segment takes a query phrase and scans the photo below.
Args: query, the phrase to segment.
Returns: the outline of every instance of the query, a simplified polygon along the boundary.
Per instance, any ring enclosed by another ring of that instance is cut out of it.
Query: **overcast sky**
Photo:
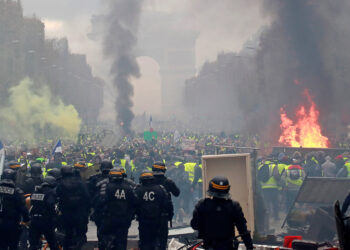
[[[262,26],[267,24],[268,20],[264,19],[260,11],[260,0],[152,0],[145,0],[144,9],[150,9],[172,14],[177,13],[194,18],[196,29],[200,32],[196,44],[196,67],[198,71],[202,64],[207,60],[211,61],[215,60],[218,53],[224,51],[237,51],[241,50],[244,43],[254,35]],[[108,73],[104,64],[104,60],[100,45],[96,42],[90,40],[87,36],[91,28],[90,21],[91,16],[101,13],[102,7],[104,0],[22,0],[25,16],[31,16],[34,14],[45,22],[47,37],[68,37],[70,46],[72,52],[86,54],[89,63],[92,67],[94,73],[102,78],[106,79]],[[148,73],[147,81],[159,81],[159,76],[150,77],[151,72],[155,72],[155,66],[146,61],[141,60],[141,67],[143,72]],[[159,86],[158,82],[154,86]]]

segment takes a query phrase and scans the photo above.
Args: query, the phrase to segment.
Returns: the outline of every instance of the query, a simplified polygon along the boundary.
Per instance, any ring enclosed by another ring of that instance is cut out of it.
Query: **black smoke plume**
[[[257,54],[258,70],[262,75],[258,76],[258,88],[261,94],[259,105],[263,115],[259,117],[260,121],[276,131],[279,123],[278,109],[284,105],[289,114],[293,115],[297,106],[302,102],[302,90],[308,88],[321,112],[320,119],[326,129],[334,131],[334,124],[342,115],[342,108],[345,104],[344,93],[350,94],[349,88],[339,91],[340,86],[344,84],[344,79],[339,78],[339,68],[335,67],[336,63],[349,64],[349,44],[346,49],[342,44],[347,40],[349,42],[350,29],[345,27],[345,23],[350,24],[350,18],[345,9],[349,10],[349,4],[345,1],[330,1],[298,0],[289,1],[279,0],[264,0],[263,11],[274,19],[271,26],[264,31],[260,38],[260,49]],[[339,100],[344,100],[340,104]]]
[[[255,47],[245,45],[241,53],[227,53],[219,55],[216,62],[204,65],[199,75],[187,82],[188,108],[193,115],[200,114],[199,118],[214,122],[218,129],[228,125],[233,129],[248,130],[249,133],[258,133],[274,142],[278,140],[280,120],[280,108],[285,107],[287,113],[291,118],[295,113],[296,109],[304,100],[302,95],[303,89],[308,88],[320,110],[320,119],[327,136],[331,136],[338,126],[343,128],[350,123],[350,116],[348,111],[350,107],[350,41],[350,2],[346,0],[333,1],[319,0],[263,0],[262,5],[262,12],[271,19],[271,23],[263,29],[257,39],[252,41]],[[215,100],[210,102],[204,101],[198,105],[193,100],[211,100],[215,92]]]
[[[106,36],[104,42],[104,51],[105,55],[112,59],[112,66],[110,72],[113,78],[113,83],[117,90],[116,108],[118,125],[121,127],[123,133],[127,134],[131,133],[131,126],[134,115],[132,110],[133,104],[132,98],[133,96],[133,87],[130,82],[131,77],[140,77],[140,71],[136,59],[136,55],[135,51],[137,43],[137,35],[142,5],[143,0],[109,0],[109,12],[105,18],[107,29]]]

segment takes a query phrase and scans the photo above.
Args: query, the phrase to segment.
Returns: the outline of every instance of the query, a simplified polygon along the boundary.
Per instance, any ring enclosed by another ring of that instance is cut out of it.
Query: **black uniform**
[[[31,222],[29,230],[30,249],[33,250],[41,249],[41,243],[40,241],[41,235],[44,235],[49,245],[50,249],[59,249],[56,242],[55,233],[55,226],[56,212],[55,207],[57,199],[54,187],[47,186],[49,185],[45,183],[38,187],[31,196],[31,207],[30,214]]]
[[[139,223],[139,231],[140,243],[139,245],[141,250],[148,249],[150,250],[155,249],[166,249],[161,247],[161,230],[164,230],[164,225],[168,226],[167,225],[168,220],[172,218],[173,211],[171,202],[169,198],[169,195],[163,186],[157,184],[152,181],[148,182],[150,183],[145,183],[136,187],[136,193],[139,202],[137,212],[137,216]]]
[[[213,199],[207,198],[199,201],[197,204],[193,213],[193,217],[191,223],[192,228],[199,231],[198,237],[204,240],[204,245],[205,249],[213,248],[211,249],[229,250],[233,249],[233,242],[235,234],[234,226],[236,226],[245,244],[248,249],[253,249],[251,238],[246,226],[246,221],[242,210],[240,204],[230,199],[212,198]]]
[[[180,190],[172,180],[161,174],[162,175],[157,175],[155,174],[154,176],[156,184],[161,185],[165,188],[169,195],[169,199],[171,203],[172,209],[173,210],[174,210],[173,205],[171,201],[171,194],[177,197],[180,195]],[[163,220],[161,225],[160,228],[161,228],[160,233],[161,233],[160,237],[161,245],[160,249],[166,249],[168,236],[168,221]],[[173,214],[172,212],[171,217],[169,215],[169,221],[173,220],[172,219]]]
[[[166,189],[168,193],[173,195],[176,197],[178,197],[180,194],[180,190],[175,183],[175,182],[163,175],[154,175],[156,184],[161,185]]]
[[[87,182],[87,186],[89,191],[90,196],[93,200],[99,193],[99,189],[97,185],[97,184],[103,180],[108,179],[108,172],[104,172],[106,173],[101,173],[94,175],[90,177],[89,178]]]
[[[99,244],[102,240],[101,231],[102,220],[103,216],[102,211],[98,209],[97,205],[101,186],[108,182],[108,172],[110,171],[102,171],[102,173],[97,174],[90,177],[87,182],[87,185],[92,202],[92,207],[93,211],[90,217],[91,220],[95,222],[97,229],[97,236]]]
[[[27,176],[23,184],[22,189],[25,194],[32,194],[35,190],[35,188],[40,186],[41,185],[43,181],[42,177],[37,177]]]
[[[108,249],[126,249],[127,245],[127,240],[128,230],[135,215],[135,210],[137,199],[132,187],[122,179],[110,181],[101,186],[101,194],[99,198],[99,203],[97,209],[101,209],[103,216],[102,220],[101,233],[102,240],[99,245],[99,250]]]
[[[128,184],[133,188],[137,187],[136,186],[136,183],[131,179],[127,178],[124,178],[124,181]]]
[[[19,224],[22,218],[23,222],[29,222],[28,210],[25,205],[24,195],[22,189],[16,188],[14,182],[9,180],[4,180],[0,181],[0,249],[17,249],[21,230]]]
[[[90,210],[90,201],[89,194],[85,185],[82,181],[76,178],[72,173],[67,176],[63,176],[62,180],[58,185],[56,190],[57,196],[59,200],[59,208],[61,215],[60,222],[65,234],[65,240],[64,247],[67,249],[78,249],[86,240],[86,236],[89,212]]]

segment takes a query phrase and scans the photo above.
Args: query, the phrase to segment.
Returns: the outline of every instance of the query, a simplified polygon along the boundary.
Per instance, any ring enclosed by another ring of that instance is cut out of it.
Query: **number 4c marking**
[[[154,192],[152,191],[150,192],[145,192],[143,198],[143,200],[148,201],[154,201]]]

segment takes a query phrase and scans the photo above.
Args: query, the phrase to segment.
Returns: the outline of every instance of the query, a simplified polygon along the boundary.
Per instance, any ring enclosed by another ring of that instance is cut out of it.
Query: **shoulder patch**
[[[37,193],[35,193],[31,195],[31,200],[43,201],[45,196],[45,194]]]
[[[0,186],[0,193],[9,194],[9,195],[13,195],[15,191],[15,188],[10,187]]]

